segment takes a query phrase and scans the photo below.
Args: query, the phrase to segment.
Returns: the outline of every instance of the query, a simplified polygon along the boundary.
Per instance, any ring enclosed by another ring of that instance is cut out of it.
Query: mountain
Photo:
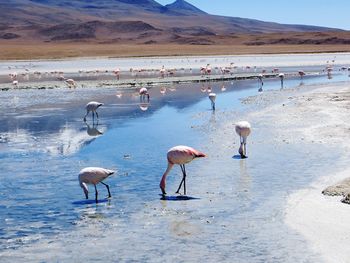
[[[10,0],[0,0],[0,39],[8,42],[12,39],[28,41],[94,41],[100,43],[122,43],[145,44],[160,43],[215,44],[224,39],[231,39],[234,34],[254,34],[284,32],[310,32],[317,31],[321,32],[335,30],[329,28],[300,25],[287,25],[250,19],[234,17],[227,17],[208,14],[183,0],[177,0],[171,4],[164,6],[153,0]]]
[[[194,6],[183,0],[176,0],[174,3],[166,5],[165,6],[166,9],[172,11],[177,12],[181,12],[184,14],[188,13],[189,14],[207,14],[207,13]]]

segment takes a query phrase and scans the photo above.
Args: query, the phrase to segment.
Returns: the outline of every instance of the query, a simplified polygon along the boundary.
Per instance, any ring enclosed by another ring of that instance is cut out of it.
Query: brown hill
[[[231,39],[233,34],[256,34],[280,32],[310,32],[317,31],[324,32],[332,29],[329,28],[299,25],[287,25],[250,19],[218,16],[208,14],[183,0],[177,0],[172,4],[164,6],[153,0],[38,0],[0,0],[0,40],[5,41],[10,41],[14,39],[22,41],[42,41],[46,42],[55,41],[85,41],[101,43],[130,43],[134,44],[171,43],[203,44],[207,45],[220,43],[222,39]],[[255,40],[245,43],[249,45],[263,44]],[[281,43],[288,40],[275,40]],[[329,40],[335,42],[341,40]]]

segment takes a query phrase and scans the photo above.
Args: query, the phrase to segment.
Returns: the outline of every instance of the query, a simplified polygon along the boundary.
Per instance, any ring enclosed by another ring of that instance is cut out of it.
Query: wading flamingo
[[[168,165],[166,170],[161,179],[160,183],[160,187],[163,195],[166,195],[165,189],[166,183],[166,178],[168,174],[174,165],[176,164],[180,165],[182,171],[183,177],[179,186],[176,192],[178,194],[180,190],[183,183],[184,187],[184,195],[186,195],[186,175],[185,164],[186,164],[192,161],[193,159],[202,157],[206,157],[206,155],[190,147],[186,146],[176,146],[168,150],[167,156],[168,164]]]
[[[284,79],[285,75],[284,73],[279,73],[278,77],[280,78],[281,82],[281,88],[283,88]]]
[[[216,93],[209,93],[209,96],[208,96],[211,102],[212,110],[216,111],[215,110],[215,107]]]
[[[88,167],[81,170],[78,177],[79,179],[79,183],[85,194],[87,200],[88,198],[88,189],[87,184],[91,184],[94,185],[95,189],[95,198],[96,204],[98,201],[98,192],[96,186],[99,183],[105,185],[108,191],[108,196],[110,199],[111,195],[110,190],[108,185],[102,182],[105,179],[111,175],[115,173],[115,171],[102,168],[98,167]]]
[[[148,102],[150,97],[150,96],[148,92],[147,88],[144,87],[139,90],[140,100],[143,101],[144,101],[147,96],[147,98]]]
[[[258,80],[258,85],[259,87],[258,91],[261,92],[263,91],[263,88],[262,88],[264,84],[263,81],[263,74],[260,74],[257,76]]]
[[[76,88],[76,86],[77,86],[75,81],[72,79],[65,79],[65,83],[67,84],[69,88],[73,87]]]
[[[120,78],[120,69],[118,68],[114,70],[114,73],[118,81]]]
[[[306,75],[304,71],[300,70],[299,69],[298,73],[301,79],[303,79],[303,75],[304,77]]]
[[[250,135],[251,131],[251,126],[249,122],[245,121],[240,121],[235,124],[235,129],[236,133],[240,136],[240,143],[239,154],[240,154],[242,159],[245,158],[247,158],[246,153],[246,145],[247,137]]]
[[[160,70],[160,74],[162,78],[164,78],[166,74],[166,70],[164,66],[164,64]]]
[[[101,106],[105,104],[98,102],[94,101],[90,101],[92,102],[89,102],[86,106],[87,113],[86,114],[84,117],[84,121],[86,121],[86,117],[89,113],[91,110],[93,119],[94,121],[94,116],[95,112],[98,120],[99,117],[97,111],[97,109]]]

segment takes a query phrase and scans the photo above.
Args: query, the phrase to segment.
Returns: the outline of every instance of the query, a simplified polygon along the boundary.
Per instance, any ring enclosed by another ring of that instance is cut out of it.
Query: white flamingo
[[[284,73],[279,73],[278,76],[280,78],[281,82],[281,86],[283,89],[283,85],[285,74]]]
[[[212,93],[214,92],[211,93],[210,92],[208,96],[211,102],[212,110],[215,111],[215,107],[216,93]]]
[[[140,100],[143,101],[144,101],[147,96],[147,98],[148,102],[150,97],[150,96],[148,92],[147,88],[144,87],[139,90]]]
[[[111,175],[115,173],[115,171],[106,169],[105,168],[95,167],[88,167],[81,170],[78,177],[79,179],[79,183],[85,194],[87,200],[88,198],[88,188],[87,184],[91,184],[94,185],[95,189],[95,198],[96,204],[98,201],[98,193],[96,185],[99,183],[105,185],[108,191],[108,196],[110,199],[111,195],[110,190],[108,185],[102,182],[105,179]]]
[[[160,74],[162,78],[164,78],[166,74],[166,70],[164,66],[162,66],[162,68],[160,70]]]
[[[72,79],[65,79],[65,83],[67,84],[69,88],[74,87],[75,88],[77,86],[75,81]]]
[[[92,102],[89,102],[86,106],[87,113],[86,114],[84,117],[84,121],[86,121],[86,116],[90,113],[88,112],[92,112],[92,115],[94,121],[94,116],[95,112],[98,120],[99,117],[97,111],[97,109],[101,106],[105,104],[98,102],[94,101],[90,101]]]
[[[239,154],[240,154],[242,159],[245,158],[247,158],[246,153],[246,145],[247,137],[250,135],[251,131],[251,126],[249,122],[245,121],[240,121],[235,124],[235,129],[236,133],[240,136],[240,143]]]
[[[120,69],[118,68],[114,70],[114,73],[118,81],[120,78]]]

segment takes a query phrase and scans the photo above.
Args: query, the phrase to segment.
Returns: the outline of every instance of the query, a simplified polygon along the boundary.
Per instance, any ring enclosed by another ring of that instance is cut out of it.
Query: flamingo
[[[16,80],[17,78],[17,72],[12,72],[14,73],[10,73],[9,75],[12,80]]]
[[[259,87],[258,91],[261,92],[263,91],[263,88],[262,88],[264,84],[263,81],[263,74],[260,74],[257,76],[258,80],[258,85]]]
[[[210,75],[212,71],[212,69],[210,65],[211,64],[207,64],[206,68],[205,69],[206,74]]]
[[[91,110],[92,114],[93,120],[94,118],[94,113],[96,113],[97,118],[99,118],[98,116],[97,109],[101,106],[105,104],[98,102],[92,101],[90,102],[86,105],[87,114],[86,112],[86,115],[84,117],[84,121],[86,121],[86,117],[89,113]]]
[[[278,76],[280,78],[281,82],[281,87],[283,87],[284,77],[285,77],[284,73],[279,73]]]
[[[118,81],[120,78],[120,69],[118,68],[114,70],[114,73]]]
[[[77,86],[75,81],[72,79],[65,79],[65,81],[69,88],[71,88],[73,86],[75,88]]]
[[[245,121],[240,121],[235,124],[235,129],[236,133],[240,136],[240,143],[239,154],[240,154],[242,159],[245,158],[247,158],[246,153],[246,141],[251,132],[251,126],[249,122]]]
[[[208,96],[211,102],[213,112],[214,110],[215,112],[215,107],[216,93],[209,93],[209,96]]]
[[[148,101],[149,101],[149,98],[150,96],[148,92],[147,88],[144,87],[139,90],[140,100],[144,100],[145,98],[146,96]]]
[[[164,78],[166,73],[166,71],[163,65],[162,68],[160,70],[160,74],[162,78]]]
[[[304,77],[306,75],[304,71],[303,70],[299,70],[298,73],[301,79],[303,79],[303,75]]]
[[[13,80],[12,84],[16,87],[18,87],[18,80]]]
[[[78,177],[79,179],[79,183],[85,194],[87,200],[88,198],[88,189],[87,184],[91,184],[94,185],[95,189],[95,198],[96,204],[98,201],[98,192],[96,186],[99,183],[105,185],[108,191],[108,196],[110,199],[111,195],[110,190],[108,185],[102,182],[105,179],[111,175],[115,173],[115,171],[106,169],[105,168],[95,167],[88,167],[81,170]]]
[[[168,164],[168,165],[166,170],[161,179],[160,183],[160,187],[163,195],[166,195],[165,188],[166,182],[166,178],[168,174],[174,165],[175,164],[181,165],[180,166],[182,171],[183,177],[181,182],[176,192],[178,194],[180,190],[183,183],[184,187],[184,195],[186,195],[186,175],[185,164],[186,164],[192,161],[193,159],[202,157],[206,157],[206,155],[205,154],[198,151],[193,148],[186,146],[176,146],[168,150],[167,156]]]

